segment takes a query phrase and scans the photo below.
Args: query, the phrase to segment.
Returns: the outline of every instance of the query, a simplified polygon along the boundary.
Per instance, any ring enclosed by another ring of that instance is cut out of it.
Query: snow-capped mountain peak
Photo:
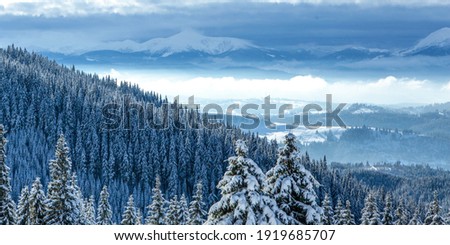
[[[166,38],[158,38],[150,40],[144,43],[143,44],[150,53],[158,53],[167,56],[176,53],[191,51],[198,51],[213,55],[217,55],[223,53],[240,49],[244,49],[255,46],[251,42],[237,38],[225,37],[209,37],[192,30],[187,30]]]
[[[245,49],[256,46],[246,40],[228,37],[211,37],[203,35],[193,30],[186,30],[169,37],[161,38],[154,38],[142,43],[140,43],[130,40],[111,42],[106,43],[96,48],[98,49],[119,51],[122,52],[147,52],[151,54],[155,54],[159,56],[166,57],[176,53],[187,52],[191,51],[202,52],[211,55],[218,55],[224,53],[241,49]]]
[[[438,30],[432,33],[425,38],[420,41],[415,47],[416,49],[433,46],[438,46],[440,47],[450,45],[450,28],[446,27]]]

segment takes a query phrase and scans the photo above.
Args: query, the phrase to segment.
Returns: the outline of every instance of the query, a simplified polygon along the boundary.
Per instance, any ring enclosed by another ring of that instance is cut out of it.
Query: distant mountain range
[[[157,38],[141,43],[129,40],[107,43],[98,48],[98,50],[108,50],[121,52],[125,53],[142,52],[146,53],[147,55],[159,57],[168,57],[175,54],[190,52],[198,52],[210,55],[218,55],[229,52],[256,47],[248,41],[240,39],[227,37],[210,37],[202,35],[199,33],[192,30],[187,30],[166,38]]]
[[[60,53],[44,52],[54,57],[68,59],[75,59],[81,62],[109,62],[114,63],[120,61],[150,62],[160,60],[200,62],[211,61],[219,62],[228,59],[234,61],[268,61],[273,60],[300,61],[310,60],[335,61],[355,61],[389,57],[431,56],[433,57],[450,55],[450,28],[443,28],[432,33],[423,39],[418,41],[416,45],[406,50],[391,50],[362,47],[358,47],[350,45],[333,47],[320,47],[280,48],[264,47],[256,45],[250,41],[231,37],[209,37],[192,30],[184,31],[169,37],[152,39],[141,43],[130,40],[108,42],[81,52],[73,53],[70,50],[66,53]]]

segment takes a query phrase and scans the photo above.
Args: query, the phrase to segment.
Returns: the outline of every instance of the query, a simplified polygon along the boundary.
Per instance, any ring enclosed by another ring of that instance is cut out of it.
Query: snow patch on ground
[[[351,113],[353,114],[365,114],[376,113],[377,111],[367,108],[361,108],[353,112]]]

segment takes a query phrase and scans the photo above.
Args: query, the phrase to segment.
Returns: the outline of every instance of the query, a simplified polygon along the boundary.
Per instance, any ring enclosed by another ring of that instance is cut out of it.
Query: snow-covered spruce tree
[[[403,200],[401,198],[397,208],[395,212],[395,220],[394,224],[397,225],[408,225],[409,221],[408,212],[405,208]]]
[[[83,201],[77,204],[79,212],[77,224],[82,225],[86,225],[86,210],[85,208],[86,200],[83,200],[83,198],[78,199]]]
[[[366,198],[365,201],[365,205],[363,209],[362,210],[361,225],[381,225],[380,215],[379,212],[377,204],[375,198],[374,193],[370,192]]]
[[[165,200],[162,194],[161,189],[161,184],[159,176],[157,176],[156,179],[154,188],[152,190],[152,203],[148,206],[147,211],[148,212],[145,223],[147,224],[154,225],[164,225],[165,223],[165,210],[164,206]]]
[[[193,197],[189,207],[189,219],[188,224],[191,225],[201,225],[205,222],[206,212],[204,209],[205,203],[204,205],[203,198],[203,186],[201,181],[199,181],[196,186],[196,191]]]
[[[296,138],[291,132],[285,136],[284,146],[279,149],[277,162],[275,166],[267,172],[267,191],[275,200],[280,209],[284,211],[294,221],[287,224],[319,224],[322,212],[322,210],[316,202],[318,199],[314,187],[319,186],[319,184],[309,171],[305,168],[301,162],[301,157],[295,145]]]
[[[85,225],[86,223],[86,215],[85,204],[83,196],[81,190],[78,185],[77,178],[76,174],[74,172],[72,175],[71,182],[71,186],[75,193],[76,197],[76,207],[74,211],[78,212],[78,219],[76,220],[76,224]]]
[[[177,195],[174,195],[170,200],[169,205],[165,219],[165,223],[168,225],[179,225],[180,223],[179,209],[180,209],[179,201]]]
[[[328,193],[326,193],[324,199],[322,203],[323,212],[322,217],[322,224],[325,225],[332,225],[335,223],[334,218],[334,212],[332,206],[331,201],[329,197]]]
[[[136,218],[135,225],[142,225],[142,220],[143,218],[142,213],[140,208],[136,208]]]
[[[28,187],[27,186],[22,189],[21,193],[17,207],[17,224],[20,225],[30,225],[30,207],[29,198],[30,192]]]
[[[262,225],[291,224],[295,222],[293,219],[288,217],[283,211],[279,209],[275,201],[268,195],[264,191],[266,186],[263,172],[253,160],[247,157],[248,149],[243,140],[237,140],[235,150],[237,156],[233,156],[228,159],[229,164],[223,177],[219,182],[217,186],[221,191],[222,198],[210,207],[208,218],[205,224],[214,225]]]
[[[134,205],[134,200],[133,195],[130,195],[128,200],[127,205],[123,214],[122,217],[121,225],[135,225],[136,223],[136,209]]]
[[[79,199],[79,195],[74,187],[76,184],[72,179],[71,169],[72,165],[69,156],[69,150],[66,144],[64,136],[62,134],[58,140],[56,147],[55,160],[50,161],[50,177],[51,179],[48,185],[48,198],[46,208],[45,224],[52,225],[72,225],[79,224],[79,203],[81,202]]]
[[[343,225],[342,215],[343,209],[342,202],[340,198],[338,198],[335,208],[334,213],[334,224],[339,225]]]
[[[36,179],[33,183],[31,188],[29,200],[30,206],[30,224],[33,225],[41,225],[45,224],[46,206],[45,201],[46,203],[46,197],[41,183],[39,178],[36,178]]]
[[[100,194],[100,198],[97,210],[97,224],[100,225],[111,225],[112,223],[112,213],[111,206],[109,202],[109,194],[107,186],[103,186],[102,190]]]
[[[393,211],[392,202],[392,196],[389,194],[387,194],[385,198],[385,206],[383,211],[382,224],[385,225],[393,225],[394,217],[393,219],[392,209]]]
[[[351,208],[351,204],[349,200],[346,200],[346,208],[341,211],[341,215],[340,224],[343,225],[353,225],[357,224],[355,222],[354,216],[352,213]]]
[[[5,146],[7,142],[4,136],[3,124],[0,124],[0,225],[12,225],[16,224],[16,209],[15,204],[11,197],[11,189],[9,173],[9,168],[6,164]]]
[[[412,218],[409,222],[408,225],[422,225],[423,223],[420,218],[420,209],[418,208],[416,208]]]
[[[92,197],[91,195],[89,199],[85,200],[84,204],[85,214],[85,224],[88,225],[95,225],[96,223],[95,214],[94,199],[93,195]]]
[[[444,220],[440,214],[441,206],[440,208],[438,197],[438,193],[439,192],[435,191],[433,193],[433,201],[429,204],[429,208],[427,213],[425,217],[424,224],[427,225],[441,225],[445,224]]]
[[[189,219],[189,215],[188,206],[186,198],[184,194],[182,194],[182,195],[179,202],[179,214],[180,225],[184,225],[188,224]]]

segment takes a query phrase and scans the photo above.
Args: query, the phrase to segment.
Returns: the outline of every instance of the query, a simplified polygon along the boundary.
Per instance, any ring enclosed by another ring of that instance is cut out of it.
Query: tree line
[[[151,202],[146,209],[145,219],[140,209],[135,207],[133,194],[129,196],[127,203],[123,210],[120,224],[125,225],[151,224],[156,225],[241,225],[276,224],[295,225],[303,224],[346,225],[353,225],[357,224],[352,212],[350,200],[346,200],[344,206],[340,198],[333,209],[329,195],[326,193],[321,205],[317,204],[318,198],[315,190],[320,184],[311,173],[302,163],[300,155],[295,143],[296,137],[292,134],[286,134],[283,147],[279,147],[277,163],[265,175],[253,160],[247,157],[248,147],[244,141],[238,140],[235,145],[235,156],[229,157],[227,170],[217,186],[221,191],[221,198],[206,211],[203,199],[203,187],[201,182],[197,183],[195,192],[189,205],[184,194],[179,199],[176,194],[166,201],[161,190],[160,176],[156,177],[156,182],[151,194]],[[3,125],[0,125],[0,224],[9,225],[109,225],[113,223],[108,186],[103,186],[97,206],[92,196],[84,198],[77,184],[77,176],[72,171],[72,164],[64,135],[59,137],[56,147],[54,159],[49,162],[51,179],[48,185],[46,194],[39,178],[34,181],[30,190],[27,186],[22,189],[17,206],[11,197],[11,190],[9,174],[9,168],[6,164],[5,144]],[[420,212],[417,207],[411,219],[402,203],[394,210],[392,204],[392,196],[387,194],[383,211],[379,211],[374,192],[370,192],[365,199],[360,221],[360,225],[443,225],[449,223],[450,213],[443,217],[436,190],[424,219],[420,219]]]

